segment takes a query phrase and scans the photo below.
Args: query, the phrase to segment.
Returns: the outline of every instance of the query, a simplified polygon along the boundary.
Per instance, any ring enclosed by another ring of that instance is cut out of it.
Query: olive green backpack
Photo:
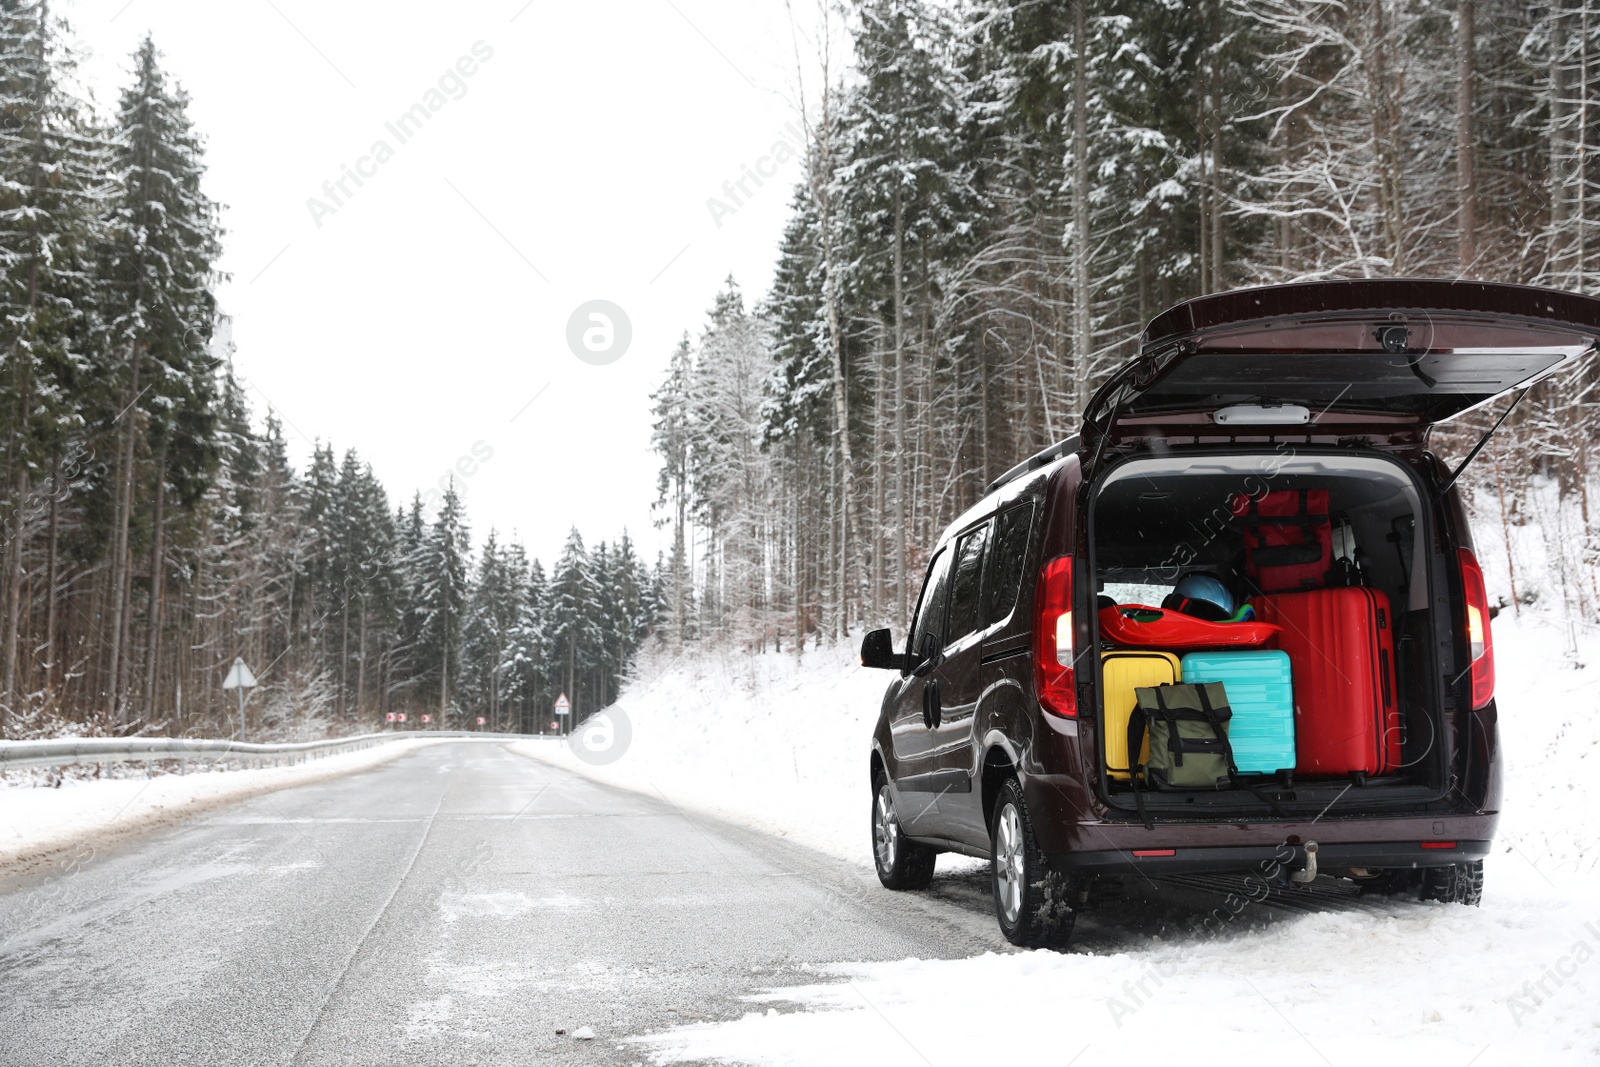
[[[1148,761],[1134,769],[1134,779],[1156,789],[1218,789],[1235,785],[1237,773],[1227,733],[1231,712],[1222,682],[1199,684],[1173,684],[1136,688],[1137,705],[1128,723],[1128,752],[1140,753],[1146,730],[1149,734]]]

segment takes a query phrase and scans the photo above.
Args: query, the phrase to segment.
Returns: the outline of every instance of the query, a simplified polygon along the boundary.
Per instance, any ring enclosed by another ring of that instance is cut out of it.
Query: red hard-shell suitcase
[[[1394,671],[1393,620],[1385,593],[1365,587],[1344,587],[1252,597],[1259,620],[1279,624],[1278,647],[1289,654],[1294,682],[1297,773],[1308,775],[1344,775],[1354,771],[1378,776],[1394,771],[1401,762],[1401,731]]]

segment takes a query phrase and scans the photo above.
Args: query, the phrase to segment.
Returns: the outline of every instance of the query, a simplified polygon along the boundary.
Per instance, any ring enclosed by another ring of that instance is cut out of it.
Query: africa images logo
[[[383,127],[396,143],[380,137],[370,147],[368,153],[357,158],[354,165],[341,164],[341,175],[322,184],[323,199],[315,196],[307,198],[307,208],[316,227],[322,228],[325,217],[337,213],[368,180],[377,176],[379,166],[387,163],[396,156],[396,147],[405,144],[419,133],[428,122],[452,100],[461,100],[468,92],[467,80],[495,55],[492,47],[481,39],[471,44],[470,55],[463,55],[437,79],[436,85],[427,89],[420,99]]]
[[[724,182],[721,190],[725,198],[709,197],[706,204],[710,217],[718,229],[722,228],[726,217],[734,215],[765,183],[764,179],[776,177],[780,166],[801,153],[800,145],[805,143],[804,133],[789,121],[765,154],[757,158],[753,167],[742,163],[740,177]],[[756,189],[749,188],[752,182]]]

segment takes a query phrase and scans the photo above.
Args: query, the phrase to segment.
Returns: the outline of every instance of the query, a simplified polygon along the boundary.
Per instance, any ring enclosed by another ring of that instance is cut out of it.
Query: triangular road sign
[[[224,690],[239,688],[251,688],[257,686],[257,680],[240,656],[234,660],[223,684]]]

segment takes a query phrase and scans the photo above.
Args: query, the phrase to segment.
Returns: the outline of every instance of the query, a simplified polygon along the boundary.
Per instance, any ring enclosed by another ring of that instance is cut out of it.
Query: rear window
[[[985,584],[986,602],[983,618],[985,627],[1000,622],[1011,614],[1017,601],[1024,570],[1034,508],[1031,502],[1001,513],[996,522],[993,548],[989,553],[988,579]]]
[[[1164,598],[1172,592],[1173,587],[1170,583],[1155,584],[1135,582],[1104,582],[1099,591],[1100,595],[1108,597],[1119,605],[1134,605],[1159,606]]]

